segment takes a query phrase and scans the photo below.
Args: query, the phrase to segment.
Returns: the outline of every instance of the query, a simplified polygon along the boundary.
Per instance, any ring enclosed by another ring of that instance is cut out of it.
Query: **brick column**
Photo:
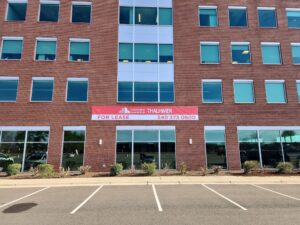
[[[226,144],[227,154],[228,170],[239,170],[241,169],[240,158],[240,154],[238,140],[237,127],[235,126],[226,126]]]
[[[52,124],[50,127],[50,132],[48,148],[48,161],[47,159],[48,164],[49,164],[53,165],[55,170],[58,171],[60,166],[62,150],[62,144],[63,130],[62,126],[61,126],[57,124]]]

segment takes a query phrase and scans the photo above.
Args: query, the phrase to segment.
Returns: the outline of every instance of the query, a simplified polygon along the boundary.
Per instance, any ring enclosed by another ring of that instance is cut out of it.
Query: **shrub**
[[[143,163],[142,165],[142,169],[145,173],[146,171],[146,174],[150,176],[153,175],[156,171],[156,164],[154,163]]]
[[[59,170],[59,177],[63,178],[68,176],[70,171],[69,167],[67,170],[63,167],[60,167]]]
[[[222,166],[212,166],[213,173],[216,174],[220,174],[218,173],[222,170]]]
[[[294,167],[292,163],[287,162],[283,163],[285,162],[280,162],[277,166],[278,172],[284,174],[291,174],[293,171]]]
[[[251,161],[245,161],[243,165],[244,169],[245,174],[246,173],[249,173],[253,170],[255,170],[259,168],[259,162],[254,160],[249,160]]]
[[[16,175],[20,173],[21,165],[22,164],[15,163],[13,164],[9,164],[7,167],[7,171],[6,171],[9,176],[11,176]]]
[[[123,165],[118,163],[114,164],[111,166],[111,174],[112,176],[116,176],[120,175],[123,170]]]
[[[38,170],[38,174],[39,173],[41,177],[53,177],[55,174],[54,170],[53,165],[47,164],[41,164],[37,166]]]
[[[80,166],[79,171],[80,169],[80,173],[84,175],[88,172],[90,172],[91,168],[92,167],[87,165],[85,166]]]
[[[185,162],[181,162],[183,163],[180,163],[180,168],[179,166],[180,172],[181,175],[185,175],[187,172],[187,164]]]
[[[0,167],[1,167],[3,172],[6,172],[9,165],[12,164],[13,164],[13,160],[8,160],[0,162]]]

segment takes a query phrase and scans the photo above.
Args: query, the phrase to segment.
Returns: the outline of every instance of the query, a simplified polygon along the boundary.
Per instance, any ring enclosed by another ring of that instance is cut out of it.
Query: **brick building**
[[[192,169],[217,166],[232,170],[240,170],[245,160],[258,160],[262,168],[274,168],[280,161],[292,162],[297,169],[300,164],[300,66],[300,4],[298,0],[272,1],[237,0],[219,1],[192,0],[188,1],[173,0],[73,0],[0,0],[0,54],[0,162],[4,165],[6,161],[22,163],[22,170],[27,170],[32,166],[48,162],[57,168],[64,167],[76,170],[82,165],[90,165],[96,171],[107,171],[114,162],[122,163],[126,170],[134,166],[138,170],[143,162],[155,162],[159,169],[174,169],[183,161]]]

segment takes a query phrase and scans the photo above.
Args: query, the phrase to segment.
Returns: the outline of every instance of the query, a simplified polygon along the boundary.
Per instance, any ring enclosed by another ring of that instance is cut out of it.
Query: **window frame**
[[[68,56],[68,62],[83,63],[89,63],[91,60],[91,41],[90,39],[80,38],[70,38],[69,41]],[[89,43],[89,60],[85,61],[79,61],[71,60],[71,43],[74,42]]]
[[[234,80],[233,81],[233,86],[234,102],[236,104],[254,104],[256,103],[255,90],[254,81],[252,80],[248,80],[236,79]],[[252,86],[252,96],[253,102],[237,102],[236,99],[236,93],[235,84],[237,83],[244,83],[251,84]]]
[[[57,61],[57,52],[58,42],[56,37],[50,37],[52,38],[48,37],[50,38],[46,37],[37,37],[35,42],[34,57],[34,61],[41,62],[53,62]],[[37,60],[36,57],[37,51],[37,47],[38,41],[43,41],[41,42],[45,41],[43,42],[51,41],[53,42],[54,41],[56,42],[55,57],[55,59],[53,60]]]
[[[0,103],[9,103],[9,102],[13,103],[17,102],[18,98],[19,86],[20,80],[19,82],[19,77],[17,76],[0,76],[0,80],[16,80],[18,81],[17,85],[16,96],[16,100],[12,101],[13,100],[5,101],[0,100]]]
[[[43,23],[56,23],[60,22],[60,11],[61,9],[60,4],[60,0],[40,0],[39,5],[38,14],[37,21]],[[58,17],[57,21],[40,21],[41,6],[42,4],[46,4],[59,5],[58,13]]]
[[[231,59],[232,65],[248,65],[252,64],[252,60],[251,47],[251,43],[249,42],[231,42],[230,46],[231,50]],[[233,47],[234,45],[239,46],[243,45],[247,45],[248,46],[250,57],[249,55],[250,62],[248,63],[234,63],[233,58]]]
[[[15,4],[13,3],[27,4],[27,8],[28,6],[28,0],[7,0],[6,8],[5,13],[5,17],[4,21],[7,22],[25,22],[27,17],[27,13],[28,7],[26,10],[26,15],[24,20],[12,21],[8,20],[7,18],[8,14],[9,6],[10,3]]]
[[[203,79],[201,80],[202,98],[202,104],[222,104],[224,103],[223,88],[223,80],[221,79]],[[206,83],[220,83],[221,85],[221,101],[219,102],[206,102],[204,99],[204,93],[203,84]]]
[[[49,103],[53,102],[54,92],[55,86],[54,77],[32,77],[31,82],[31,87],[30,98],[30,102],[35,103]],[[34,101],[32,100],[33,88],[33,84],[34,80],[43,81],[50,81],[50,79],[53,83],[53,87],[52,92],[51,101]]]
[[[296,66],[300,66],[300,62],[298,63],[294,63],[293,56],[293,47],[299,47],[300,49],[300,43],[291,43],[291,52],[292,60],[292,64]]]
[[[200,64],[203,65],[217,65],[221,64],[221,53],[220,42],[214,42],[206,41],[202,41],[204,42],[200,42]],[[214,46],[217,45],[218,47],[218,51],[219,55],[218,59],[218,63],[202,63],[202,45],[210,45]]]
[[[288,102],[286,86],[286,84],[285,80],[265,80],[265,93],[266,103],[269,104],[287,104]],[[270,102],[268,101],[267,92],[267,83],[273,84],[274,83],[278,83],[283,85],[284,91],[283,89],[284,93],[285,102]]]
[[[88,103],[89,99],[89,78],[81,78],[69,77],[71,78],[67,78],[66,86],[65,101],[67,103]],[[86,101],[68,101],[68,89],[69,81],[78,81],[78,82],[82,81],[86,81],[87,83],[87,97]]]
[[[7,61],[21,61],[23,57],[24,40],[24,37],[19,37],[7,36],[3,36],[1,41],[0,56],[0,60]],[[7,41],[5,40],[11,41],[9,40],[14,41],[22,41],[21,57],[20,59],[2,59],[3,46],[4,41]]]
[[[72,1],[71,4],[70,20],[70,23],[73,24],[88,24],[88,25],[92,23],[93,7],[92,2],[86,1]],[[73,6],[75,5],[82,5],[86,6],[89,5],[90,7],[90,22],[75,22],[71,21],[73,20]]]
[[[257,12],[258,24],[258,28],[263,29],[274,29],[278,28],[278,20],[277,11],[275,7],[257,7]],[[259,14],[259,10],[266,11],[274,11],[275,15],[275,20],[276,26],[274,27],[261,27],[260,25]]]
[[[199,7],[198,5],[198,25],[199,27],[208,28],[215,28],[219,27],[219,17],[218,6],[208,5],[202,6],[204,5],[200,5]],[[202,9],[215,9],[216,11],[216,26],[203,26],[201,25],[200,16],[200,10]]]
[[[229,28],[232,29],[238,28],[239,29],[244,29],[249,28],[249,21],[248,14],[248,10],[247,6],[228,6],[228,10],[227,8],[228,14],[228,18]],[[236,10],[245,10],[246,14],[246,21],[247,25],[245,26],[231,26],[230,15],[230,11],[231,9]]]
[[[265,65],[278,66],[283,64],[283,61],[281,47],[281,43],[279,42],[261,42],[260,45],[261,49],[262,65]],[[277,46],[279,51],[280,62],[279,64],[269,63],[264,63],[263,56],[263,49],[262,47],[264,46]]]

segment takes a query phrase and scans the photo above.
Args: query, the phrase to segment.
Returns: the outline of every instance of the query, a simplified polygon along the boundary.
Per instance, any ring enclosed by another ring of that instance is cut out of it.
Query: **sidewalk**
[[[71,178],[49,179],[26,179],[22,180],[14,179],[0,179],[0,188],[11,187],[42,187],[49,186],[53,187],[66,186],[86,186],[109,185],[137,185],[158,184],[156,185],[173,184],[300,184],[300,176],[274,176],[258,177],[232,176],[205,176],[201,177],[197,176],[163,176],[161,177],[113,177],[91,178]]]

